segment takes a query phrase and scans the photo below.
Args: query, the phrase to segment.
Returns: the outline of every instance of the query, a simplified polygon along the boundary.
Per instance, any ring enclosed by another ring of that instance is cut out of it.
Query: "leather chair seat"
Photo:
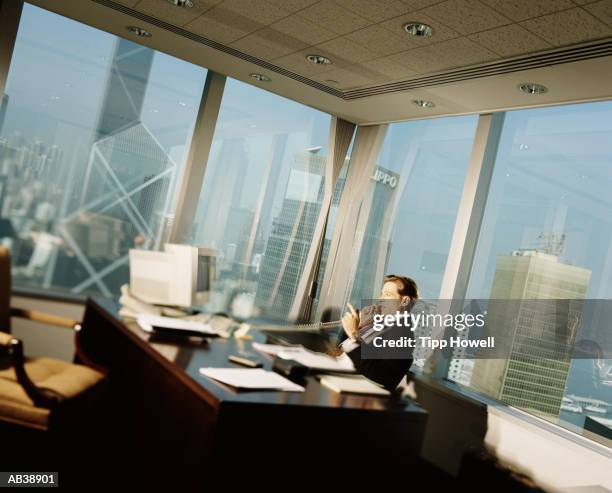
[[[69,407],[70,401],[83,400],[84,396],[95,388],[103,381],[104,375],[88,367],[43,357],[27,358],[25,364],[26,372],[36,386],[53,390],[67,399],[59,408]],[[44,430],[48,429],[51,414],[56,412],[46,408],[36,407],[16,379],[15,371],[12,367],[0,371],[0,420]]]

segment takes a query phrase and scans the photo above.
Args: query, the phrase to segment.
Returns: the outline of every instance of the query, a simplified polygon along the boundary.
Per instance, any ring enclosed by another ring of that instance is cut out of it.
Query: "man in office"
[[[376,359],[362,358],[362,345],[372,344],[373,334],[374,316],[378,314],[383,315],[388,314],[390,307],[393,313],[398,312],[410,311],[419,296],[416,282],[411,278],[393,275],[389,275],[384,277],[384,282],[380,297],[381,303],[368,306],[359,311],[355,310],[352,305],[348,303],[349,310],[342,318],[345,340],[340,344],[340,349],[349,356],[358,372],[389,390],[394,390],[411,367],[413,361],[412,357],[400,359]],[[385,326],[384,332],[388,334],[398,330],[396,326]],[[404,335],[409,332],[409,327],[402,327]]]

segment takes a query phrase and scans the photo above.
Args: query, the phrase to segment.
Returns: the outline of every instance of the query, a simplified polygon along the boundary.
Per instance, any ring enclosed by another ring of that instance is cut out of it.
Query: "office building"
[[[324,179],[325,157],[307,153],[297,157],[289,175],[284,199],[279,214],[272,220],[272,226],[261,262],[256,299],[258,305],[269,317],[287,319],[312,240],[324,192]],[[300,183],[305,180],[308,185],[300,191]]]
[[[9,102],[9,96],[8,94],[4,94],[0,102],[0,132],[2,131],[2,127],[3,125],[6,112]]]
[[[475,389],[509,404],[553,417],[558,417],[571,363],[571,353],[578,331],[578,320],[581,305],[570,300],[584,300],[591,275],[590,270],[563,263],[557,255],[535,250],[522,250],[498,258],[490,299],[495,300],[522,300],[517,311],[510,320],[506,308],[495,304],[488,310],[489,330],[491,334],[508,337],[508,359],[479,359],[474,362],[471,386]]]

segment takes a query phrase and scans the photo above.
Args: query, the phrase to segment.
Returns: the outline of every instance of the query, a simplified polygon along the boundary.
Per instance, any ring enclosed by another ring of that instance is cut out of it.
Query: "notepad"
[[[381,387],[364,377],[349,377],[325,376],[321,378],[320,383],[324,386],[338,393],[350,393],[374,395],[390,395],[389,391]]]
[[[261,369],[220,368],[213,368],[207,367],[199,370],[202,375],[230,386],[240,389],[263,390],[277,390],[293,392],[304,392],[305,388],[274,372]]]

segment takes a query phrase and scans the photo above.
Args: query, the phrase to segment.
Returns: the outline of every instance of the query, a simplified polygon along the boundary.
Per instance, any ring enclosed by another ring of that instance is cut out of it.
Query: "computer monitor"
[[[130,275],[130,290],[131,294],[148,303],[170,306],[186,307],[205,304],[208,300],[211,286],[215,276],[215,251],[210,249],[194,247],[189,245],[166,244],[163,252],[132,249],[129,253]]]

